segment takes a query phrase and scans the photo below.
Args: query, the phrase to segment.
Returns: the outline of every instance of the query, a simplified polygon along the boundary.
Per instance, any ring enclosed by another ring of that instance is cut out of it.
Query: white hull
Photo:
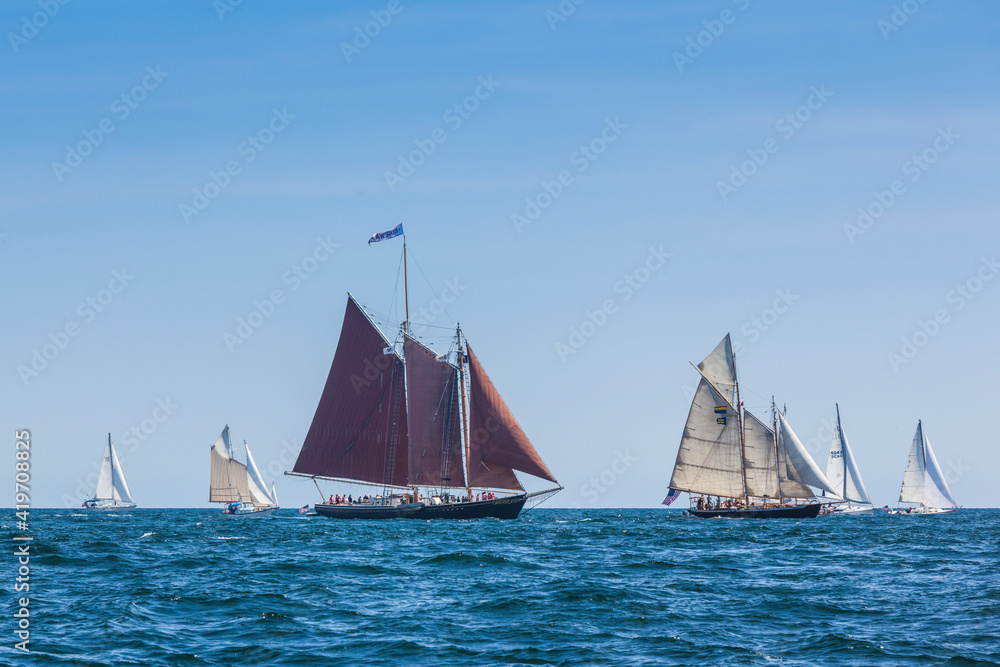
[[[93,506],[84,505],[83,509],[90,511],[124,511],[131,510],[136,508],[136,504],[102,504],[98,505],[91,505]]]
[[[923,507],[917,507],[919,508],[914,508],[898,510],[891,510],[888,514],[911,515],[932,515],[952,513],[957,512],[959,508],[945,508]]]
[[[866,515],[872,515],[874,511],[874,507],[838,507],[828,514],[831,516],[843,516]]]
[[[223,510],[222,515],[227,518],[239,519],[248,518],[258,518],[271,516],[274,510],[279,508],[268,508],[264,509],[232,512],[227,509]]]

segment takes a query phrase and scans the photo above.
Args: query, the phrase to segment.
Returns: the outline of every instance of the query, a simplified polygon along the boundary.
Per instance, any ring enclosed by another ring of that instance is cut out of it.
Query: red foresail
[[[339,342],[327,381],[313,420],[294,468],[295,473],[341,478],[402,487],[408,483],[406,397],[402,360],[392,351],[386,352],[390,345],[351,296],[348,301]]]
[[[531,444],[469,347],[468,351],[470,378],[470,447],[469,474],[471,486],[522,490],[521,486],[513,472],[515,470],[554,482],[556,481]]]
[[[466,487],[462,458],[459,414],[458,369],[445,361],[439,361],[434,352],[407,336],[404,340],[408,404],[409,484],[437,487]]]

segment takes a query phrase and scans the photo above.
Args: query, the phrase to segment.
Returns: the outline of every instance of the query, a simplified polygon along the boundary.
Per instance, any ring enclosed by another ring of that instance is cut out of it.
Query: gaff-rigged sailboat
[[[539,502],[563,487],[527,494],[515,471],[557,483],[485,372],[461,330],[457,327],[454,349],[441,356],[417,340],[410,332],[408,309],[397,340],[390,341],[350,293],[336,353],[313,420],[291,475],[375,486],[380,493],[360,499],[334,498],[314,506],[317,513],[325,517],[367,519],[410,518],[427,519],[516,518],[529,498]],[[385,234],[402,235],[401,227]],[[404,288],[405,284],[406,247],[404,238]]]
[[[918,507],[902,508],[889,513],[895,514],[938,514],[958,511],[958,507],[927,438],[922,429],[922,422],[918,421],[918,425],[906,466],[899,501],[903,503],[915,503]]]
[[[845,502],[831,506],[828,514],[833,516],[856,515],[869,515],[873,513],[873,507],[866,489],[847,439],[842,427],[838,403],[836,407],[837,417],[836,428],[833,438],[826,474],[827,479],[836,488],[839,495]]]
[[[258,470],[248,446],[246,446],[246,465],[235,460],[228,424],[211,448],[211,461],[210,502],[219,502],[227,504],[222,513],[226,517],[248,518],[269,516],[278,506],[273,484],[270,493]]]
[[[787,504],[786,500],[814,500],[818,494],[809,487],[815,487],[833,496],[838,495],[784,418],[772,404],[774,431],[748,411],[742,409],[730,337],[728,333],[714,351],[696,367],[701,376],[691,407],[679,448],[670,484],[671,491],[685,491],[691,494],[690,515],[706,518],[722,517],[737,518],[806,518],[818,516],[821,505],[816,501],[806,504]]]
[[[95,497],[87,500],[83,503],[83,508],[90,510],[123,510],[132,509],[137,506],[133,501],[123,470],[109,433],[108,440],[95,492]]]

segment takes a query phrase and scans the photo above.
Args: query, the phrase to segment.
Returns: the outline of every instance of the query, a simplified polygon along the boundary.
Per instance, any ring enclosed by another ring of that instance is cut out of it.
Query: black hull
[[[317,504],[314,511],[321,516],[337,519],[360,519],[364,520],[383,519],[475,519],[492,518],[508,520],[516,519],[528,498],[526,494],[477,502],[427,505],[421,503],[386,507],[363,504]]]
[[[689,509],[687,513],[700,518],[753,518],[758,519],[781,518],[813,518],[818,516],[821,504],[813,504],[784,507],[752,509],[735,509],[707,510]]]

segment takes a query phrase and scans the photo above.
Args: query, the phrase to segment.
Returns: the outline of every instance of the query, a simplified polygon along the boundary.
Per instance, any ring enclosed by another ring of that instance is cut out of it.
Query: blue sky
[[[368,236],[402,222],[421,273],[411,271],[411,304],[428,307],[450,281],[462,289],[435,326],[459,321],[489,373],[564,489],[552,506],[655,506],[665,494],[696,374],[690,367],[732,332],[746,405],[760,414],[773,394],[824,467],[835,403],[876,503],[894,503],[917,420],[921,420],[961,504],[996,506],[991,484],[1000,459],[992,416],[998,372],[997,186],[1000,9],[994,3],[586,2],[557,22],[560,3],[241,3],[224,12],[210,2],[4,2],[0,122],[0,275],[5,283],[0,358],[0,421],[5,432],[32,429],[33,502],[39,506],[77,505],[110,430],[140,506],[205,506],[209,447],[227,422],[236,441],[248,440],[266,477],[289,468],[308,427],[334,353],[347,291],[378,312],[390,311],[399,259],[399,241],[367,247]],[[277,288],[285,298],[245,342],[230,350],[223,337]],[[37,375],[23,376],[35,353],[75,323],[79,330]],[[309,482],[278,477],[278,492],[285,507],[316,501]],[[338,247],[296,286],[286,275],[324,244]],[[390,186],[385,175],[430,142],[413,173]],[[344,49],[378,17],[385,23],[363,48]],[[531,224],[515,224],[530,205],[544,204]],[[122,447],[122,436],[134,427],[146,438]],[[642,269],[658,253],[671,255],[657,270]],[[649,278],[630,293],[624,277]],[[434,344],[448,332],[423,329]],[[86,300],[111,299],[98,313]],[[874,215],[858,226],[859,207]]]

